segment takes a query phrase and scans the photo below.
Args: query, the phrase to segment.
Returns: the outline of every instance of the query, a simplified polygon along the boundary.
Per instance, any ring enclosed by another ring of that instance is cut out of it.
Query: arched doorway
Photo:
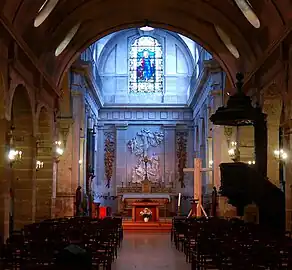
[[[11,165],[12,170],[11,189],[12,206],[11,207],[11,229],[16,230],[22,229],[24,225],[32,222],[33,210],[33,183],[34,171],[33,173],[34,165],[34,149],[33,126],[32,108],[31,108],[29,96],[27,91],[23,85],[19,85],[15,90],[12,103],[11,115],[13,148],[23,152],[22,159],[18,162],[12,162]]]
[[[36,162],[40,166],[36,168],[36,206],[35,221],[38,222],[47,219],[51,218],[52,198],[52,190],[53,168],[52,143],[53,142],[52,135],[52,131],[50,118],[48,113],[44,106],[42,107],[39,114],[38,124],[37,139],[36,158]]]

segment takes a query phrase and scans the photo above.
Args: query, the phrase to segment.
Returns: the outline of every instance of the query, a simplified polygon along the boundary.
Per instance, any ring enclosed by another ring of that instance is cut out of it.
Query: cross
[[[183,171],[186,172],[193,172],[194,176],[194,200],[196,200],[198,201],[197,208],[197,216],[201,216],[202,214],[202,209],[204,213],[204,210],[202,206],[202,172],[208,172],[214,170],[211,168],[202,168],[202,160],[199,158],[195,158],[194,161],[194,168],[184,168]]]

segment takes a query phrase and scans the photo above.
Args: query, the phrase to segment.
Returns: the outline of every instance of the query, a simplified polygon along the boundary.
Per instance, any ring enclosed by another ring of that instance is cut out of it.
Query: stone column
[[[178,184],[176,182],[175,184],[176,176],[176,171],[177,167],[176,162],[176,125],[172,125],[171,124],[167,125],[163,125],[165,137],[164,142],[164,152],[165,158],[164,156],[165,164],[165,170],[164,174],[165,178],[164,177],[166,186],[167,185],[171,185],[171,182],[174,186]]]
[[[117,191],[117,187],[123,185],[121,184],[122,180],[125,184],[128,181],[127,176],[127,155],[128,151],[127,146],[127,131],[128,125],[127,123],[123,123],[121,124],[117,124],[115,125],[116,131],[116,164],[115,179],[113,183],[112,184],[112,192],[115,197]],[[113,211],[117,211],[117,200],[116,200],[113,206]]]
[[[82,132],[84,128],[84,121],[83,121],[85,114],[85,104],[84,96],[83,92],[79,91],[71,91],[72,101],[73,116],[72,139],[72,174],[71,189],[72,193],[75,193],[76,189],[81,181],[80,180],[80,166],[79,162],[80,158],[80,139]],[[83,164],[86,161],[81,159]]]
[[[228,150],[228,146],[227,139],[224,133],[224,127],[222,126],[218,126],[212,125],[212,129],[213,157],[212,156],[213,164],[213,173],[214,185],[217,189],[218,190],[221,185],[221,177],[219,165],[224,162],[229,162]],[[223,101],[222,100],[222,90],[215,90],[210,92],[211,106],[211,114],[215,113],[215,112],[218,108],[218,107],[222,106]]]
[[[232,134],[232,128],[222,126],[212,125],[212,131],[213,153],[213,167],[214,181],[214,185],[218,192],[221,185],[221,174],[219,165],[222,163],[232,162],[228,154],[228,146],[229,148],[228,142],[231,138]],[[236,208],[229,204],[227,198],[222,196],[218,196],[218,201],[217,214],[218,216],[229,217],[236,216]],[[216,110],[221,106],[223,102],[222,97],[222,90],[213,90],[210,94],[210,98],[212,98],[211,105],[212,103],[211,110],[211,114],[215,113]]]
[[[5,119],[1,119],[0,122],[0,181],[1,185],[0,198],[0,232],[3,239],[1,239],[5,241],[9,235],[9,218],[11,210],[11,205],[10,186],[12,182],[13,173],[9,166],[7,157],[8,151],[8,146],[9,142],[7,140],[7,132],[10,128],[11,125],[9,121]]]
[[[96,161],[96,167],[97,169],[96,174],[96,178],[98,190],[97,192],[98,194],[99,195],[105,192],[105,188],[106,182],[105,177],[104,158],[104,132],[105,128],[104,124],[100,123],[98,123],[97,128],[97,135],[98,139],[97,144],[97,153],[98,153]],[[104,200],[99,198],[98,200],[100,201],[102,207],[103,205],[104,207]]]
[[[279,88],[280,84],[276,84],[269,87],[263,90],[263,110],[267,115],[267,141],[268,139],[267,146],[267,176],[272,183],[279,187],[280,187],[279,170],[279,164],[278,160],[274,157],[274,151],[279,149],[279,134],[280,120],[282,109],[282,97],[279,92]]]
[[[285,166],[284,177],[286,181],[285,186],[285,195],[286,215],[286,231],[292,231],[292,161],[291,157],[289,157],[285,164]],[[290,127],[286,127],[288,128],[285,128],[284,139],[285,137],[284,144],[284,149],[292,149],[292,135],[291,131],[292,131]]]

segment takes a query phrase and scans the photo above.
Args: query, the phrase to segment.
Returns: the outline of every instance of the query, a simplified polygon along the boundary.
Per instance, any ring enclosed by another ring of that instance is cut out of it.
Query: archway
[[[33,119],[32,110],[28,93],[23,85],[19,85],[15,90],[12,102],[11,116],[12,130],[12,135],[13,147],[23,153],[22,158],[19,162],[15,162],[11,163],[13,176],[11,180],[12,205],[11,210],[11,223],[14,226],[10,228],[16,230],[23,228],[24,225],[32,222],[33,212],[33,194],[34,186],[33,188],[34,168],[34,150],[35,148],[33,134]]]
[[[38,124],[37,139],[36,159],[37,165],[40,165],[36,169],[36,206],[35,221],[38,222],[47,219],[51,218],[52,208],[52,193],[53,165],[52,144],[53,140],[51,123],[49,115],[45,107],[42,107],[39,114]]]

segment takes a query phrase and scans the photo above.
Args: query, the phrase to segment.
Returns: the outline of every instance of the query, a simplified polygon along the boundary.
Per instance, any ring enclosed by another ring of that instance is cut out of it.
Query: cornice
[[[102,96],[94,78],[92,72],[92,67],[86,62],[87,61],[79,60],[72,65],[71,71],[74,73],[76,73],[84,76],[85,78],[85,80],[89,87],[87,87],[89,91],[88,90],[89,94],[99,107],[103,107],[104,105],[103,97]]]

